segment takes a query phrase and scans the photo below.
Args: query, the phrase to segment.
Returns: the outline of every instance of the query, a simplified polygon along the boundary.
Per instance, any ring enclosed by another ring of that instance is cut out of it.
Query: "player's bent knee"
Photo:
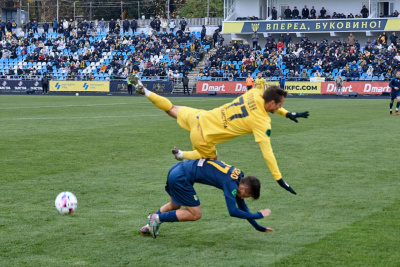
[[[194,221],[199,220],[202,216],[202,211],[201,206],[196,206],[198,207],[186,207],[186,209],[190,212],[191,216],[191,219]]]

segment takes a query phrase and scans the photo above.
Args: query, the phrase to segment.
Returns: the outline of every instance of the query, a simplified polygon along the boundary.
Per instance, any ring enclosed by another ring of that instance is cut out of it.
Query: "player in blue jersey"
[[[395,79],[394,77],[389,84],[389,87],[391,88],[391,92],[390,111],[390,115],[392,115],[392,109],[394,101],[394,99],[397,99],[396,110],[396,114],[399,115],[400,97],[400,71],[397,71]]]
[[[145,234],[150,234],[156,238],[160,224],[164,222],[170,222],[195,221],[201,218],[202,212],[199,198],[193,186],[194,182],[212,186],[222,190],[224,195],[229,213],[231,216],[248,220],[256,230],[263,232],[272,232],[273,229],[260,226],[255,220],[269,216],[271,211],[268,209],[261,210],[255,213],[251,213],[245,203],[244,198],[252,197],[254,199],[258,199],[260,195],[260,182],[256,177],[250,176],[245,177],[242,171],[221,161],[204,159],[197,160],[189,160],[181,162],[173,166],[169,172],[165,189],[170,196],[170,202],[164,205],[154,214],[149,214],[149,223],[141,228],[141,232]],[[185,209],[180,207],[185,205]]]

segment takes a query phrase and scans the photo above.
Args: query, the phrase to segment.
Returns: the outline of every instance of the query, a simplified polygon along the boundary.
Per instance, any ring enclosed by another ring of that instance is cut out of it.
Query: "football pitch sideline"
[[[296,112],[310,111],[310,117],[296,123],[277,114],[271,115],[272,123],[271,144],[284,179],[298,194],[293,195],[281,188],[274,180],[252,135],[242,136],[218,145],[219,159],[242,170],[247,175],[257,176],[261,181],[261,195],[259,200],[246,202],[252,213],[268,207],[272,215],[257,221],[261,225],[275,229],[272,233],[259,233],[246,221],[229,216],[222,191],[204,185],[194,184],[203,208],[203,217],[196,222],[162,223],[157,239],[142,235],[139,230],[147,221],[147,215],[170,200],[164,188],[168,171],[176,162],[170,148],[191,149],[189,133],[179,127],[175,120],[156,108],[144,97],[0,95],[0,266],[237,266],[400,266],[400,233],[399,212],[400,208],[399,152],[400,115],[389,116],[389,99],[323,99],[287,98],[284,105],[286,109]],[[177,105],[184,105],[208,110],[229,102],[234,98],[212,97],[174,97],[170,100]],[[72,215],[60,215],[54,207],[54,199],[62,191],[72,191],[78,199],[78,208]]]

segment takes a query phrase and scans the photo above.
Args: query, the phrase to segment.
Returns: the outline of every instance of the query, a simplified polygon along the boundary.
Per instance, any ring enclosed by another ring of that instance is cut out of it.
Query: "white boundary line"
[[[77,117],[47,117],[27,118],[0,118],[0,121],[9,120],[57,120],[82,119],[105,119],[124,118],[129,118],[148,117],[156,117],[167,116],[165,115],[131,115],[129,116],[97,116],[89,117],[91,116]]]
[[[11,107],[0,107],[0,110],[13,109],[19,109],[48,108],[60,108],[79,107],[85,107],[102,106],[106,106],[125,105],[133,105],[131,106],[138,104],[145,104],[152,103],[149,101],[145,101],[147,102],[142,102],[122,103],[102,104],[98,104],[78,105],[69,105],[49,106],[31,106]],[[185,100],[185,102],[195,102],[214,101],[220,100],[223,98],[219,99],[213,98],[215,99],[207,99]]]

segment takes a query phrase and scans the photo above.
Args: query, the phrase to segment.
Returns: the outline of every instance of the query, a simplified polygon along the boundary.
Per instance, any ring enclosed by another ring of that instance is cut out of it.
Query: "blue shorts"
[[[194,189],[193,185],[189,182],[187,178],[184,170],[183,165],[178,163],[171,168],[168,175],[167,182],[165,189],[172,199],[173,203],[176,205],[192,207],[200,206],[200,201],[195,190]]]
[[[391,94],[391,99],[393,100],[397,98],[398,97],[400,97],[400,90],[398,90],[392,89]]]

